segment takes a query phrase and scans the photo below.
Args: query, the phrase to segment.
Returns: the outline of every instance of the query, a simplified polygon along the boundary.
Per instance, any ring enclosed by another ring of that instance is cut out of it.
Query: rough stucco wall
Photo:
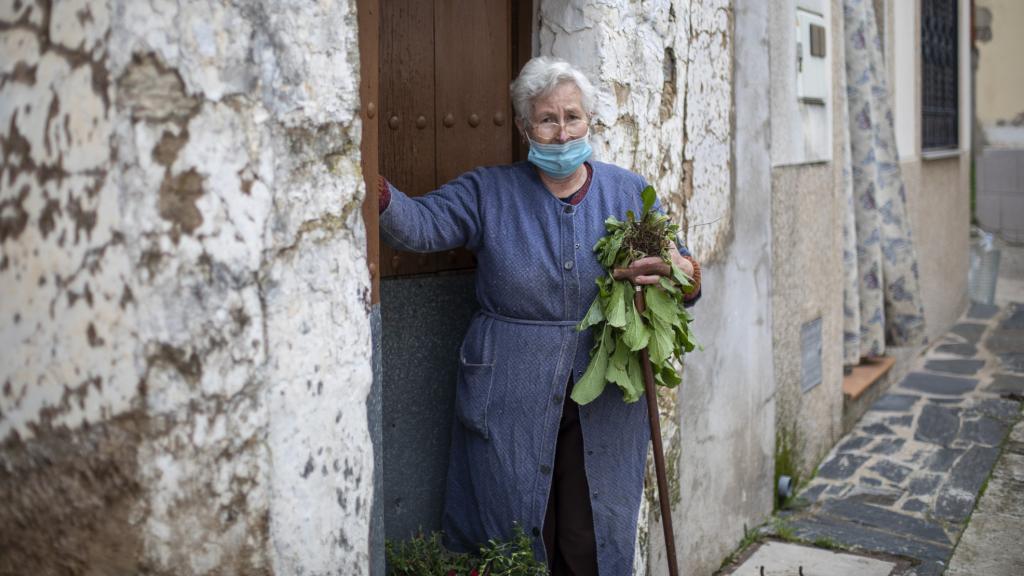
[[[593,136],[597,158],[641,173],[656,188],[665,207],[682,227],[686,244],[704,264],[714,261],[728,241],[732,224],[731,151],[732,14],[730,0],[666,0],[636,4],[625,0],[597,1],[548,0],[540,4],[537,37],[539,53],[566,58],[590,76],[599,90]],[[674,391],[659,396],[672,503],[678,511],[688,489],[681,482],[681,468],[692,464],[683,461],[683,431],[678,412],[678,394]],[[647,564],[663,568],[665,553],[653,476],[653,464],[649,462],[645,503],[640,512],[635,574],[647,574]]]
[[[0,150],[4,159],[0,183],[0,278],[5,296],[1,301],[0,490],[0,548],[15,552],[0,559],[0,572],[62,573],[365,573],[373,464],[364,403],[371,384],[368,278],[365,271],[357,98],[358,62],[354,1],[327,5],[287,2],[214,3],[46,1],[4,3],[0,10]]]
[[[776,433],[778,441],[786,443],[794,459],[792,463],[804,477],[808,476],[842,433],[843,274],[842,249],[842,211],[842,161],[846,130],[843,114],[834,114],[832,120],[831,162],[778,167],[772,169],[772,324],[776,394]],[[832,110],[845,106],[842,0],[831,0],[830,42]],[[818,318],[822,320],[821,383],[807,392],[802,392],[802,359],[801,326]],[[795,78],[775,73],[772,61],[772,110],[776,109],[775,98],[792,96],[793,90],[778,90],[777,85],[786,83],[795,84]],[[776,54],[775,42],[792,42],[789,35],[771,33],[772,55]],[[773,14],[772,23],[784,19],[778,14]]]
[[[772,279],[773,341],[776,393],[776,433],[779,441],[786,443],[795,459],[793,463],[805,479],[842,433],[842,294],[841,227],[834,224],[840,220],[838,190],[834,183],[833,164],[774,168],[772,181],[773,197],[772,207],[773,257]],[[821,383],[804,393],[801,386],[803,372],[801,326],[818,318],[822,319],[821,336]]]
[[[944,333],[954,324],[967,305],[968,246],[970,221],[969,192],[970,154],[960,154],[952,158],[937,160],[922,160],[900,163],[907,195],[908,210],[918,264],[927,338],[930,343]]]

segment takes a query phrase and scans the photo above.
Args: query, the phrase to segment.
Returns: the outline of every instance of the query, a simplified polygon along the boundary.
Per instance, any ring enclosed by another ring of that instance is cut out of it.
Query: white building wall
[[[3,541],[16,543],[7,561],[25,573],[48,573],[49,562],[76,562],[98,573],[129,573],[146,568],[157,573],[365,573],[373,464],[364,403],[371,383],[368,281],[360,206],[357,33],[354,3],[177,3],[160,1],[35,1],[0,5],[0,147],[4,159],[0,181],[0,318],[0,434],[4,479]]]
[[[916,71],[920,69],[920,35],[919,4],[917,0],[905,0],[892,3],[890,10],[886,10],[886,28],[883,32],[891,53],[886,55],[889,66],[889,81],[893,94],[893,111],[896,142],[900,161],[904,162],[916,159],[920,150],[920,94],[919,90],[920,78]]]

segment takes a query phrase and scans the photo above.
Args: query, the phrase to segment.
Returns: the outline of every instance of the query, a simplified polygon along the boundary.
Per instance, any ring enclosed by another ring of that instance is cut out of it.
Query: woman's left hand
[[[630,279],[634,285],[646,285],[657,284],[661,277],[671,277],[671,270],[660,257],[650,256],[635,261],[626,269],[616,269],[612,275],[618,279]],[[680,254],[677,248],[673,246],[670,250],[670,256],[674,265],[678,267],[688,278],[693,279],[694,270],[691,262]]]
[[[678,248],[673,246],[669,248],[669,254],[677,268],[683,272],[687,278],[693,279],[693,264],[680,253]],[[633,284],[639,284],[643,285],[652,284],[657,284],[660,279],[661,281],[663,276],[671,276],[673,271],[669,270],[667,274],[656,274],[663,271],[657,271],[653,274],[645,274],[636,276],[633,280]],[[645,258],[641,258],[630,264],[630,269],[641,269],[648,268],[652,264],[665,261],[656,256],[648,256]]]

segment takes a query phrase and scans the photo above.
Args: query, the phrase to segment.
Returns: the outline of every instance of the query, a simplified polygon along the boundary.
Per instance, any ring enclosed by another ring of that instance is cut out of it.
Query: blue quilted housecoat
[[[490,538],[509,539],[517,522],[532,538],[535,557],[546,562],[542,534],[564,396],[571,373],[577,381],[588,366],[592,334],[574,329],[597,294],[596,277],[605,273],[591,248],[606,233],[603,222],[609,216],[625,219],[627,210],[641,213],[644,181],[639,175],[609,164],[591,161],[593,172],[591,187],[576,207],[562,202],[545,188],[532,164],[524,163],[474,169],[421,198],[410,198],[392,187],[390,203],[379,219],[384,240],[399,250],[429,252],[466,247],[477,257],[476,293],[481,309],[471,322],[460,349],[454,424],[442,524],[448,549],[473,552]],[[646,401],[625,404],[618,388],[610,384],[596,400],[579,408],[600,575],[619,576],[631,573],[649,435]]]

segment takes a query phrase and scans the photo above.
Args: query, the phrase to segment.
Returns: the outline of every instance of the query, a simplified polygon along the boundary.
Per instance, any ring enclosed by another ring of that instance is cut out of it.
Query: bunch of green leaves
[[[683,297],[694,289],[686,275],[673,263],[669,255],[679,229],[666,215],[653,211],[656,195],[653,187],[648,186],[642,191],[643,212],[639,218],[630,210],[624,223],[611,216],[605,222],[607,234],[596,243],[594,250],[608,273],[597,279],[598,294],[586,315],[577,327],[579,331],[593,328],[595,342],[591,352],[591,360],[583,376],[575,383],[571,396],[578,404],[585,404],[600,396],[607,383],[615,383],[621,390],[626,403],[636,402],[644,393],[644,382],[639,351],[647,348],[656,384],[671,388],[680,384],[680,377],[670,362],[671,358],[680,358],[684,352],[692,351],[696,346],[689,327],[692,318],[683,306]],[[629,280],[617,280],[611,275],[614,268],[628,268],[632,262],[649,256],[657,256],[670,266],[671,275],[660,279],[659,283],[642,287],[647,306],[644,312],[638,312],[634,302],[634,288]]]
[[[440,533],[436,532],[426,535],[421,532],[416,536],[404,542],[387,541],[385,545],[389,576],[544,576],[548,573],[546,567],[534,558],[530,540],[519,525],[515,525],[512,539],[505,541],[491,539],[475,554],[463,554],[450,552],[442,546]]]

